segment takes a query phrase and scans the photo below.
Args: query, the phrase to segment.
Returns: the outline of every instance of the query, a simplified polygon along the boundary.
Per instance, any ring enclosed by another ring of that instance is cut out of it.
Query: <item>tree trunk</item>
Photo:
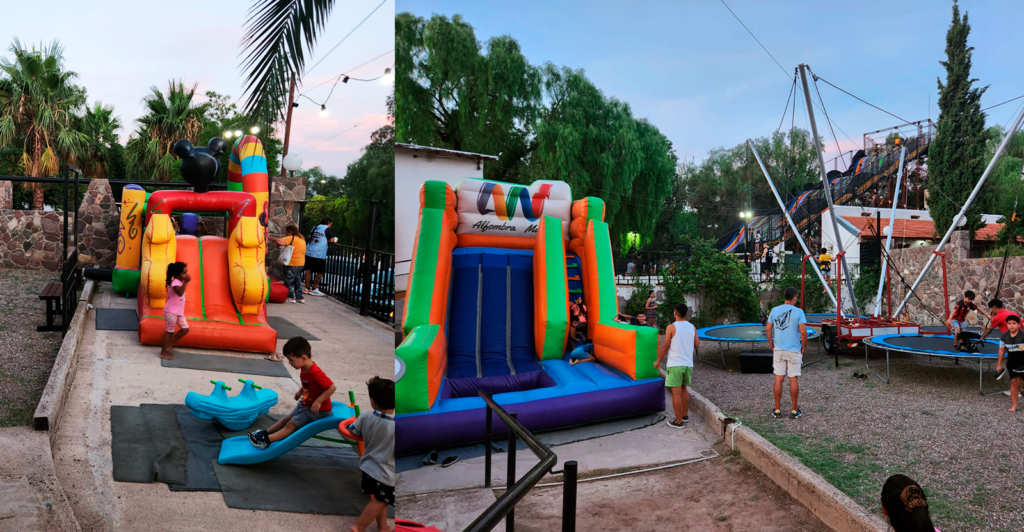
[[[44,197],[43,184],[39,183],[32,183],[33,195],[33,209],[36,210],[40,210],[40,211],[44,209]]]

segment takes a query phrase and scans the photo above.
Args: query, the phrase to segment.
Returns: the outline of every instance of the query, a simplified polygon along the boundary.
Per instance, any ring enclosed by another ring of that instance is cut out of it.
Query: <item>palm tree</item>
[[[155,86],[151,88],[151,94],[142,99],[146,109],[146,114],[138,119],[139,127],[126,146],[126,163],[129,168],[138,167],[143,174],[147,174],[151,180],[169,181],[173,163],[176,158],[171,151],[174,143],[182,139],[187,139],[196,144],[198,133],[203,129],[210,103],[193,103],[197,84],[188,89],[179,81],[170,80],[166,96]]]
[[[334,0],[254,0],[246,22],[247,30],[243,40],[243,70],[247,71],[246,78],[248,96],[244,108],[244,113],[249,116],[257,116],[264,121],[271,122],[275,121],[272,115],[279,114],[286,88],[287,79],[300,79],[305,65],[304,49],[311,53],[318,36],[325,26],[335,2]]]
[[[104,106],[101,102],[97,102],[91,107],[87,107],[84,115],[80,117],[80,130],[88,136],[89,140],[83,153],[80,158],[83,172],[88,176],[102,179],[106,177],[106,162],[108,151],[112,145],[119,142],[117,132],[122,126],[119,118],[113,115],[113,106]]]
[[[85,90],[73,84],[77,74],[64,68],[63,50],[57,41],[38,50],[24,48],[16,38],[9,49],[14,59],[0,58],[0,147],[22,144],[22,164],[30,177],[48,177],[57,173],[61,163],[73,164],[88,140],[84,134],[74,128],[75,115],[85,104],[86,97]],[[44,206],[43,187],[39,184],[30,184],[33,194],[33,209],[42,210]]]

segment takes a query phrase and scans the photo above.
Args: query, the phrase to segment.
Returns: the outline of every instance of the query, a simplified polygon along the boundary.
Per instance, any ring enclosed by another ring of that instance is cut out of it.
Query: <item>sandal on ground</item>
[[[277,353],[273,353],[275,354],[264,356],[265,360],[272,361],[281,362],[285,361],[285,357],[284,356]]]
[[[459,461],[459,457],[452,455],[454,456],[449,456],[444,459],[442,463],[442,467],[446,468],[454,464]]]
[[[439,457],[438,453],[436,451],[432,451],[421,461],[421,465],[425,466],[432,465],[436,464]]]

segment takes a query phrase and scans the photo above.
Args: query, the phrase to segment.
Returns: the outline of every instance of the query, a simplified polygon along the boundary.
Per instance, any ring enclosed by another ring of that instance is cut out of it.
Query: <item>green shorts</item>
[[[677,387],[690,385],[692,380],[692,367],[684,366],[673,366],[667,368],[666,387]]]

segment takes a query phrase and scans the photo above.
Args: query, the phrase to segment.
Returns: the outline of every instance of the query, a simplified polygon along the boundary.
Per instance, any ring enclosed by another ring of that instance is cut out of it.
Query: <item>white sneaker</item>
[[[306,303],[305,299],[301,299],[296,301],[299,304],[304,304]]]
[[[310,290],[309,294],[315,296],[322,297],[327,295],[318,289],[315,289],[311,291]]]
[[[289,298],[285,300],[287,301],[285,302],[290,303],[296,303],[296,300],[293,298]]]

